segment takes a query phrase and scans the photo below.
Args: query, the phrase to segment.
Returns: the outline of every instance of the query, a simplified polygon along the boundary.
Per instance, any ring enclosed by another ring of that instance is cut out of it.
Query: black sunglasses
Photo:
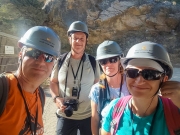
[[[136,78],[141,74],[142,77],[146,80],[159,80],[161,78],[162,74],[165,74],[161,72],[156,70],[148,69],[144,69],[141,71],[137,69],[130,68],[125,70],[126,72],[127,77],[134,79]]]
[[[50,63],[48,62],[53,62],[55,58],[54,56],[43,52],[35,49],[33,48],[27,48],[25,54],[27,56],[37,60],[41,54],[42,56],[43,54],[44,60],[44,61]]]
[[[99,60],[100,65],[105,65],[109,62],[108,61],[111,63],[116,63],[119,59],[119,57],[110,57],[112,58],[103,59]]]

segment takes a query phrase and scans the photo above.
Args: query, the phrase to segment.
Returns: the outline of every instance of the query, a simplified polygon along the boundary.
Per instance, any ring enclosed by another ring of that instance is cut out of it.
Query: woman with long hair
[[[98,46],[96,59],[99,63],[101,67],[102,73],[101,78],[100,76],[100,81],[92,86],[91,91],[89,96],[91,100],[91,110],[92,114],[91,121],[91,126],[92,134],[95,135],[99,135],[99,128],[101,127],[101,123],[102,117],[101,113],[106,112],[106,111],[102,109],[113,99],[124,96],[129,95],[126,85],[124,81],[124,71],[122,66],[121,65],[120,60],[123,55],[122,49],[120,47],[115,41],[112,41],[106,40]]]

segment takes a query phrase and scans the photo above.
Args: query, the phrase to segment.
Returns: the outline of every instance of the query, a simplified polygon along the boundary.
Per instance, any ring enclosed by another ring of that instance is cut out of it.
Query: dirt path
[[[45,90],[46,98],[45,106],[43,115],[44,127],[44,135],[56,135],[56,131],[55,133],[57,120],[55,113],[57,108],[56,107],[52,100],[51,93],[50,95],[49,89],[43,89]]]

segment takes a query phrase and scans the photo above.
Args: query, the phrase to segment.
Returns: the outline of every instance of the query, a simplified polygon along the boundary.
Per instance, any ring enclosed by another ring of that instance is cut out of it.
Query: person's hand
[[[176,81],[167,81],[163,83],[160,90],[161,95],[164,97],[171,99],[174,104],[179,108],[180,108],[180,82]]]
[[[56,99],[56,105],[60,110],[61,112],[65,112],[64,111],[66,107],[67,106],[64,106],[63,102],[64,104],[64,99],[59,97],[57,98]]]

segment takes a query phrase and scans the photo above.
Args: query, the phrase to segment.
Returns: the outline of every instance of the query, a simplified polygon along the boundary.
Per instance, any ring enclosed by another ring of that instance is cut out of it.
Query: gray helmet
[[[69,36],[73,33],[77,32],[81,32],[85,33],[88,38],[88,36],[89,34],[87,26],[84,22],[78,21],[76,21],[72,23],[69,27],[69,28],[67,32],[68,37]]]
[[[54,56],[59,56],[60,54],[61,44],[59,36],[51,29],[45,26],[37,26],[30,28],[18,42],[23,44],[19,44],[19,47],[23,47],[21,46],[23,45],[30,47],[34,48],[43,52],[50,54]]]
[[[98,46],[96,56],[96,60],[104,59],[112,57],[117,56],[123,57],[123,53],[121,48],[120,48],[119,44],[114,41],[111,41],[107,40],[105,41]]]
[[[166,70],[167,74],[169,78],[169,80],[172,76],[173,72],[173,68],[170,60],[169,55],[167,51],[162,45],[148,41],[147,41],[140,43],[136,44],[130,48],[126,56],[126,57],[121,59],[121,63],[125,68],[127,64],[130,59],[139,58],[146,58],[154,60],[159,62],[165,65],[161,65],[163,69]],[[167,68],[164,67],[166,66]]]

